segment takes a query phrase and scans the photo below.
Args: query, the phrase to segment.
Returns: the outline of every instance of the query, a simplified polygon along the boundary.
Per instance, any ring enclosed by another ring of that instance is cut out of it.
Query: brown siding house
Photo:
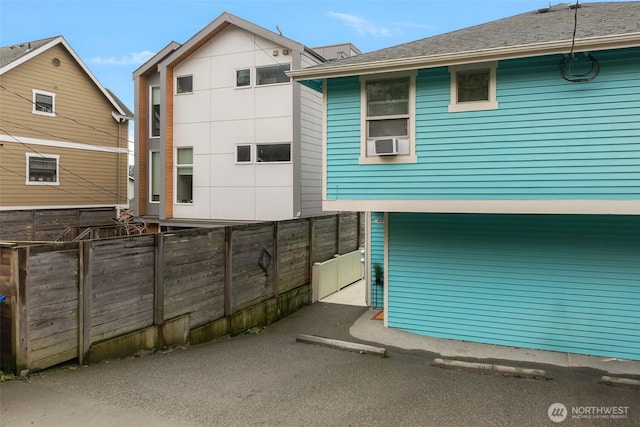
[[[114,208],[127,207],[128,161],[128,122],[133,119],[133,114],[116,96],[101,85],[62,36],[0,48],[0,212],[20,210],[98,208],[109,207]]]

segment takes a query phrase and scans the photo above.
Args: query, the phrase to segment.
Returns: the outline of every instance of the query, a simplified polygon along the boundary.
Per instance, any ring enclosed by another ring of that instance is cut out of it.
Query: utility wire
[[[37,129],[18,123],[3,118],[2,120],[7,123],[23,129],[32,131],[40,133],[47,136],[52,137],[57,139],[80,144],[90,145],[85,142],[75,141],[61,137],[61,136],[41,130]],[[119,154],[126,154],[120,149],[101,145],[102,150],[108,152]],[[127,155],[131,155],[131,150],[127,149]],[[11,137],[15,138],[14,136]]]
[[[85,182],[96,188],[101,190],[107,193],[115,196],[120,198],[119,194],[103,187],[83,177],[68,169],[63,166],[58,162],[59,169],[63,170]],[[4,133],[26,148],[39,156],[43,158],[48,158],[48,157],[34,149],[27,144],[21,141],[16,137],[12,135],[4,129],[0,128],[0,132]]]
[[[103,130],[96,127],[90,124],[84,123],[74,118],[64,115],[55,110],[54,114],[60,117],[73,122],[77,124],[91,129],[97,132],[102,133],[117,139],[119,141],[124,141],[128,143],[134,143],[134,141],[131,141],[127,138],[116,135],[108,131]],[[0,89],[10,93],[24,100],[32,105],[36,105],[34,101],[16,92],[11,90],[0,84]]]
[[[54,185],[50,186],[46,186],[49,188],[53,188],[57,190],[57,191],[61,191],[65,193],[80,197],[84,199],[88,199],[92,201],[97,203],[104,204],[104,201],[98,200],[99,199],[94,199],[89,196],[88,196],[70,191],[64,189],[59,186],[55,186]],[[0,165],[0,169],[2,169],[15,175],[21,177],[19,178],[23,178],[23,175],[15,171],[4,166]]]

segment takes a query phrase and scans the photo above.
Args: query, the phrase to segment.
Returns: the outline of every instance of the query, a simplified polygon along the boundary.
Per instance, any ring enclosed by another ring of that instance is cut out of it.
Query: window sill
[[[448,112],[452,113],[455,112],[481,111],[486,110],[498,110],[498,101],[479,101],[477,102],[472,102],[453,104],[448,105]]]
[[[414,164],[418,162],[417,156],[413,155],[398,155],[396,156],[380,156],[360,157],[358,163],[358,164],[362,165],[373,164],[377,165],[384,164]]]

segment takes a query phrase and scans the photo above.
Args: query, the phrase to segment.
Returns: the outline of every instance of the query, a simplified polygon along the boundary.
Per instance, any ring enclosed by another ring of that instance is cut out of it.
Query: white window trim
[[[55,93],[34,89],[32,89],[32,98],[33,106],[32,113],[35,114],[51,117],[55,117],[56,108],[55,103]],[[52,112],[46,112],[40,111],[36,109],[36,94],[46,95],[47,96],[51,96],[52,100]]]
[[[149,86],[149,115],[150,119],[148,122],[148,134],[150,139],[156,139],[160,138],[160,135],[156,136],[153,136],[153,89],[157,87],[160,91],[161,90],[159,85],[153,85]],[[162,125],[160,122],[160,133],[162,133]]]
[[[153,168],[154,164],[152,158],[153,160],[153,153],[161,154],[159,150],[149,150],[148,155],[148,166],[149,164],[148,171],[148,203],[155,204],[159,204],[161,200],[155,201],[153,199]],[[159,156],[160,165],[162,163]],[[162,198],[162,193],[160,193],[160,198]],[[162,173],[159,174],[162,175]]]
[[[359,164],[409,164],[418,162],[415,148],[416,140],[415,128],[416,116],[416,80],[417,70],[408,72],[392,73],[382,75],[378,74],[364,76],[360,76],[360,81],[361,85],[360,90],[361,98],[360,102],[361,110],[361,140]],[[367,104],[366,85],[367,81],[376,81],[388,79],[403,78],[409,77],[409,112],[408,116],[409,154],[401,154],[393,156],[368,156],[367,119]]]
[[[59,165],[60,155],[48,154],[25,153],[26,157],[26,185],[51,186],[56,186],[60,185]],[[30,181],[29,178],[30,171],[29,170],[29,159],[33,157],[34,158],[56,158],[56,181],[52,182]]]
[[[254,163],[255,153],[255,148],[254,144],[248,143],[241,143],[235,145],[235,152],[234,150],[235,158],[235,164],[238,165],[249,165]],[[240,146],[248,146],[250,149],[250,160],[248,161],[238,161],[238,147],[242,147]]]
[[[238,68],[234,70],[234,88],[237,89],[241,90],[251,88],[253,87],[255,83],[254,81],[255,69],[251,67],[241,67],[243,68]],[[242,71],[244,70],[248,70],[250,75],[249,78],[249,84],[245,86],[238,86],[237,83],[237,73],[238,71]]]
[[[173,182],[174,189],[173,192],[173,198],[175,205],[189,206],[194,205],[193,198],[191,202],[179,202],[177,198],[178,176],[178,169],[181,167],[192,167],[192,182],[195,170],[194,163],[188,164],[178,164],[178,149],[192,149],[192,156],[195,161],[195,151],[193,146],[181,146],[179,147],[175,147],[174,152],[174,162],[173,169],[174,167]],[[194,187],[192,183],[192,198],[193,196]]]
[[[498,61],[484,63],[470,64],[449,67],[450,79],[450,103],[448,107],[448,112],[464,112],[473,111],[494,110],[498,109],[497,94],[497,83],[496,70],[498,66]],[[484,101],[457,102],[457,72],[476,70],[483,70],[488,68],[490,72],[489,89],[489,99]]]
[[[175,95],[181,96],[184,95],[189,95],[194,93],[195,91],[193,74],[183,74],[181,75],[176,75],[174,83],[175,93]],[[178,79],[185,77],[191,77],[192,79],[192,90],[189,92],[178,92]]]

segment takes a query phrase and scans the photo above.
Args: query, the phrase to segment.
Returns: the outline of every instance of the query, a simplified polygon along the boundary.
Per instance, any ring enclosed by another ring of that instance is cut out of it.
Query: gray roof
[[[326,67],[421,57],[482,50],[571,40],[574,28],[575,3],[558,5],[509,17],[502,19],[415,41],[312,67],[316,69]],[[640,32],[640,1],[632,2],[610,2],[582,3],[577,12],[577,24],[576,39],[611,36],[636,33]]]
[[[44,39],[26,42],[9,46],[0,47],[0,68],[1,68],[19,59],[30,52],[43,46],[60,36],[57,36]]]

